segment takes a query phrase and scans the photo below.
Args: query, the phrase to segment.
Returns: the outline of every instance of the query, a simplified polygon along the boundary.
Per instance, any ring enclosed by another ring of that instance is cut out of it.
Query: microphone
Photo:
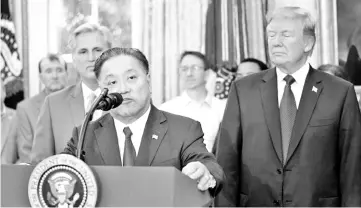
[[[104,98],[106,98],[108,94],[108,89],[106,88],[104,88],[101,92],[100,94],[95,100],[86,114],[81,127],[80,132],[79,138],[77,146],[76,155],[78,159],[84,160],[84,152],[83,150],[84,140],[87,128],[89,123],[92,119],[93,114],[97,107],[100,102],[104,100]]]
[[[104,111],[108,111],[109,110],[117,107],[123,102],[123,98],[121,94],[119,93],[111,93],[104,97],[102,101],[100,101],[96,108]]]

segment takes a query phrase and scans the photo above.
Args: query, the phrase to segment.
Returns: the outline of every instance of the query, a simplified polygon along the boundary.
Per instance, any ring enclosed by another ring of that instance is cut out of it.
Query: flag
[[[16,108],[16,104],[23,99],[23,86],[22,63],[20,59],[20,55],[18,51],[18,47],[15,34],[15,27],[10,13],[9,6],[9,0],[1,0],[1,18],[0,22],[1,30],[1,39],[0,46],[1,54],[0,58],[1,78],[4,81],[7,97],[11,99],[15,98],[16,99],[9,102],[11,103],[6,103],[8,107]]]

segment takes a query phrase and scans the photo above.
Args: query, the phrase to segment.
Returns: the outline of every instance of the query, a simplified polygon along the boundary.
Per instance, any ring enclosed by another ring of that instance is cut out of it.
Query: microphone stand
[[[106,88],[103,89],[103,90],[98,97],[97,97],[88,111],[85,116],[85,118],[81,127],[80,134],[77,146],[76,155],[78,159],[83,160],[82,158],[84,158],[84,151],[81,149],[83,149],[85,134],[89,123],[92,119],[94,111],[96,110],[99,103],[106,97],[108,93],[108,89]]]

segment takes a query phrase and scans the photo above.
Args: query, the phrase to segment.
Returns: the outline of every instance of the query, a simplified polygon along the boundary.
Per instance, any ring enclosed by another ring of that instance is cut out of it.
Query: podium
[[[97,207],[190,207],[203,207],[208,206],[212,203],[212,199],[208,191],[204,192],[198,190],[196,182],[183,174],[174,167],[130,167],[108,166],[90,166],[97,180],[98,188]],[[30,203],[28,197],[28,182],[31,174],[35,166],[19,165],[1,165],[1,207],[30,207]]]

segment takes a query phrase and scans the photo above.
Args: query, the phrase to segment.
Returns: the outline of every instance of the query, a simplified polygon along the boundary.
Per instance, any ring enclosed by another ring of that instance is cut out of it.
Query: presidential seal
[[[95,207],[97,198],[97,186],[95,178],[89,166],[81,160],[71,155],[63,154],[59,154],[47,158],[38,164],[33,171],[30,177],[28,187],[28,194],[30,203],[32,207],[55,207],[62,208],[85,207]]]

